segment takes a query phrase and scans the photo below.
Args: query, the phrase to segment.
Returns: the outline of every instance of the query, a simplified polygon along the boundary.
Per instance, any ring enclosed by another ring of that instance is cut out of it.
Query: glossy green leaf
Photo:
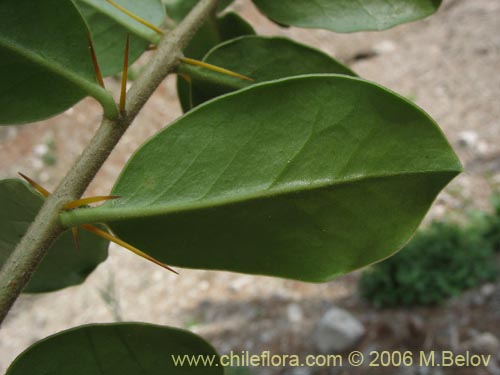
[[[205,56],[204,61],[214,65],[219,66],[252,78],[256,83],[305,74],[323,73],[342,74],[356,76],[354,72],[328,55],[318,50],[286,38],[254,36],[244,36],[218,45]],[[192,105],[196,106],[212,98],[234,90],[239,85],[249,83],[238,78],[222,77],[218,74],[201,68],[194,68],[198,73],[192,82]],[[216,78],[220,78],[222,82],[218,83]]]
[[[100,67],[104,76],[112,75],[122,71],[125,46],[127,34],[131,35],[130,41],[129,62],[131,63],[137,59],[151,43],[157,43],[161,35],[138,22],[111,5],[105,0],[74,0],[89,26]],[[114,0],[121,6],[156,26],[160,26],[165,19],[165,9],[160,0]]]
[[[210,20],[202,26],[201,30],[197,33],[185,51],[186,56],[200,60],[213,47],[224,41],[229,40],[244,35],[249,35],[254,34],[253,28],[235,13],[228,13],[219,18]],[[177,86],[178,94],[182,109],[185,113],[193,107],[192,99],[191,86],[183,78],[179,77],[177,81]]]
[[[36,343],[19,355],[6,372],[6,375],[111,375],[171,375],[224,375],[223,367],[215,365],[218,361],[217,353],[208,343],[198,336],[183,330],[167,327],[141,323],[115,323],[111,324],[95,324],[83,326],[61,332]],[[189,366],[187,362],[184,366],[175,366],[173,357],[177,358],[185,356],[213,360],[215,366]]]
[[[71,233],[67,232],[57,239],[28,284],[24,291],[26,293],[36,293],[53,291],[82,283],[97,266],[107,258],[108,241],[84,231],[80,231],[80,250],[76,249]],[[0,267],[2,266],[30,225],[43,203],[43,199],[39,194],[34,192],[22,181],[14,179],[0,181],[0,241]]]
[[[308,28],[319,28],[331,30],[337,32],[353,32],[367,30],[384,30],[400,24],[417,20],[433,14],[439,7],[443,0],[365,0],[361,1],[347,0],[317,0],[313,1],[305,0],[282,1],[252,0],[263,13],[280,24]]]
[[[385,258],[403,246],[415,231],[437,194],[461,169],[460,163],[436,124],[421,110],[405,99],[375,84],[352,77],[336,75],[310,75],[263,83],[218,98],[198,107],[158,134],[140,148],[127,164],[112,192],[124,198],[93,209],[85,209],[62,214],[63,223],[106,222],[119,236],[166,263],[184,267],[216,269],[277,276],[310,281],[323,281]]]
[[[50,117],[67,109],[89,94],[100,101],[109,117],[117,115],[116,105],[112,96],[97,84],[86,37],[87,28],[84,20],[71,0],[2,0],[0,4],[0,124],[13,124],[30,122]]]

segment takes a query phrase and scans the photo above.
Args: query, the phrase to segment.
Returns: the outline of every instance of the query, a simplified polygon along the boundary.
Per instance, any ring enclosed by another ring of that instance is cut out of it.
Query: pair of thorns
[[[185,57],[181,57],[180,60],[183,63],[199,67],[248,81],[253,81],[251,78],[235,72],[208,63]],[[121,84],[121,90],[119,106],[121,112],[125,111],[127,78],[129,63],[129,56],[130,34],[127,35],[126,43],[123,68]],[[133,19],[156,32],[164,36],[164,31],[146,20],[134,14],[112,0],[105,0],[110,4]],[[97,59],[90,35],[87,31],[87,37],[92,60],[97,80],[100,85],[105,88],[103,78]],[[155,50],[156,46],[153,45],[148,49]],[[183,78],[190,81],[189,77],[182,75]]]
[[[179,274],[175,270],[115,236],[92,225],[88,224],[83,224],[79,226],[71,228],[76,247],[79,248],[79,228],[83,229],[107,240],[115,243],[152,262],[172,272]],[[130,35],[127,35],[121,84],[121,92],[119,106],[121,112],[125,111],[127,88],[127,79],[129,64],[129,57]],[[179,59],[183,63],[199,67],[241,79],[251,81],[252,79],[240,74],[208,63],[185,57]],[[84,198],[66,203],[63,207],[64,210],[69,210],[92,204],[119,198],[118,196],[95,196],[97,197]],[[162,35],[165,33],[163,30],[143,19],[111,0],[106,0],[110,4],[135,20]],[[88,43],[97,81],[101,87],[105,88],[102,74],[98,62],[91,38],[89,33],[87,32]],[[51,194],[35,181],[21,173],[19,173],[30,185],[46,198]],[[149,50],[155,50],[157,46],[152,46]],[[189,81],[189,77],[182,76]]]
[[[71,228],[76,248],[79,249],[79,228],[83,229],[107,240],[113,242],[150,261],[174,273],[178,274],[179,273],[167,265],[159,261],[117,237],[90,224],[82,224],[82,225]],[[66,203],[63,207],[64,210],[69,210],[89,205],[89,204],[102,202],[119,198],[119,196],[96,196],[94,197],[84,198]],[[19,172],[19,175],[25,179],[30,185],[44,197],[46,198],[51,194],[49,192],[34,180]]]

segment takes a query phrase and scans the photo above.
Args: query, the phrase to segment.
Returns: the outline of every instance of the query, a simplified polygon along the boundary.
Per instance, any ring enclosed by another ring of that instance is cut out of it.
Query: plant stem
[[[123,113],[117,119],[104,119],[93,138],[74,165],[63,179],[54,193],[48,198],[28,230],[4,265],[0,274],[0,325],[23,289],[26,285],[48,251],[53,242],[64,230],[59,219],[59,214],[65,203],[80,198],[100,168],[143,106],[166,76],[175,70],[179,63],[182,52],[199,28],[215,8],[218,0],[201,0],[180,24],[161,41],[155,55],[130,89],[127,95],[128,99]]]

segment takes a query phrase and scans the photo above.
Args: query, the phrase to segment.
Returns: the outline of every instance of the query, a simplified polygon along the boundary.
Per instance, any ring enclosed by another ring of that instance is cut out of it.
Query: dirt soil
[[[357,272],[324,284],[310,284],[274,278],[195,270],[181,270],[181,276],[176,276],[115,246],[111,246],[109,259],[96,270],[83,285],[44,295],[22,295],[0,329],[0,373],[25,348],[36,341],[64,329],[91,322],[140,321],[188,328],[210,340],[221,353],[244,350],[258,353],[266,349],[278,353],[316,353],[310,336],[315,324],[326,310],[335,305],[350,310],[364,323],[368,331],[359,350],[388,349],[428,350],[433,349],[460,349],[478,332],[490,332],[500,339],[500,285],[489,285],[487,295],[482,288],[471,291],[441,307],[406,310],[401,309],[378,311],[360,300],[356,292]],[[340,35],[321,30],[280,29],[259,14],[249,1],[238,1],[235,7],[245,15],[262,35],[285,35],[316,46],[347,63],[362,76],[386,86],[413,100],[436,119],[459,155],[466,169],[438,198],[427,220],[445,215],[459,218],[469,208],[490,209],[489,196],[500,184],[500,0],[446,0],[437,15],[428,19],[382,32]],[[0,128],[0,178],[15,177],[18,170],[28,174],[50,188],[55,186],[90,139],[99,121],[101,108],[91,100],[84,100],[72,109],[52,119],[31,125]],[[89,195],[108,194],[123,164],[140,144],[181,113],[176,97],[174,80],[171,76],[156,92],[87,191]],[[380,371],[363,368],[357,370],[333,369],[317,372],[323,374],[362,373],[379,374],[500,374],[500,367],[497,362],[488,368],[436,369],[397,369]],[[282,374],[284,369],[256,369],[256,374]],[[118,83],[110,78],[106,85],[118,89]]]

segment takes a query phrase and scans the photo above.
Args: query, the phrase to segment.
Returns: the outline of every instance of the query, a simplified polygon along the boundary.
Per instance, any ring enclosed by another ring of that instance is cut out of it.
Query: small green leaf
[[[249,35],[254,34],[253,28],[235,13],[228,13],[219,18],[209,20],[195,36],[188,47],[185,52],[186,56],[197,59],[202,59],[205,54],[213,47],[224,41],[229,40],[244,35]],[[177,81],[177,86],[178,94],[182,109],[185,113],[192,108],[191,89],[191,85],[187,83],[184,79],[179,77]]]
[[[324,73],[341,74],[356,76],[356,74],[350,69],[321,51],[285,38],[277,37],[252,36],[240,37],[218,45],[205,56],[204,61],[239,73],[251,78],[257,83],[304,74]],[[234,90],[240,85],[249,83],[236,78],[227,78],[201,68],[190,68],[198,73],[192,80],[192,104],[196,106],[212,98]],[[217,78],[224,81],[217,85]]]
[[[117,116],[117,110],[113,97],[97,84],[86,37],[87,28],[84,20],[71,0],[5,0],[0,2],[0,124],[16,124],[37,121],[57,114],[67,109],[87,95],[92,96],[101,102],[108,117]]]
[[[158,43],[161,35],[136,21],[113,6],[105,0],[74,0],[87,22],[91,33],[102,74],[106,76],[112,75],[122,71],[125,45],[127,34],[131,35],[130,41],[129,62],[133,63],[151,43]],[[117,4],[156,26],[160,26],[165,19],[165,9],[160,0],[115,0]]]
[[[80,249],[76,250],[71,232],[66,232],[54,243],[24,291],[26,293],[37,293],[53,291],[82,283],[97,266],[107,258],[108,241],[84,231],[80,231]],[[22,181],[14,179],[0,181],[0,236],[0,268],[7,259],[34,219],[43,203],[43,199],[39,194],[34,192]]]
[[[224,375],[223,367],[217,366],[219,359],[214,349],[203,339],[187,331],[173,328],[142,323],[114,323],[112,324],[96,324],[81,326],[58,333],[36,343],[20,354],[7,371],[5,375],[98,375],[102,374],[109,375],[163,375],[167,374],[184,375]],[[213,360],[214,366],[189,366],[186,361],[185,366],[175,365],[173,358],[184,358],[185,355],[190,358]]]
[[[417,20],[428,16],[436,12],[443,0],[373,0],[365,1],[343,0],[317,0],[313,1],[305,0],[281,1],[253,0],[256,6],[267,16],[280,24],[308,28],[321,28],[343,33],[370,30],[384,30],[400,24]]]
[[[375,84],[354,77],[335,75],[309,75],[262,83],[218,98],[198,107],[158,134],[140,148],[127,164],[112,192],[124,198],[93,209],[84,209],[62,214],[63,225],[88,222],[107,222],[118,235],[161,261],[183,267],[217,269],[278,276],[309,281],[323,281],[388,257],[402,247],[413,234],[438,193],[461,169],[460,163],[436,124],[421,110],[405,99]]]

